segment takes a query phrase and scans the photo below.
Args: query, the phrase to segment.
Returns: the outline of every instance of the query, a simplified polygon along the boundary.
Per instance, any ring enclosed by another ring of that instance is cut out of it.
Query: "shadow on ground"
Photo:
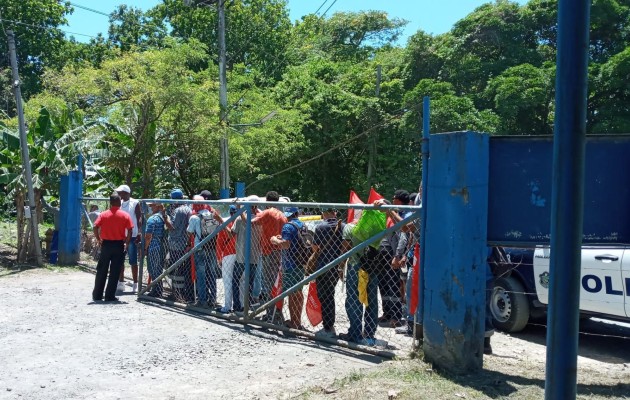
[[[578,356],[588,358],[602,362],[618,364],[624,364],[630,362],[630,324],[594,318],[584,319],[580,321],[580,329]],[[510,334],[514,337],[544,346],[546,342],[547,327],[542,324],[530,324],[522,332]]]

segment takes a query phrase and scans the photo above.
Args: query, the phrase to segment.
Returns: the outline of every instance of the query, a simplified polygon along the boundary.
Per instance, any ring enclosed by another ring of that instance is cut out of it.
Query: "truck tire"
[[[524,329],[529,320],[530,308],[527,296],[525,293],[523,285],[514,276],[497,278],[495,282],[490,304],[490,309],[493,316],[493,325],[498,329],[507,332],[518,332]]]

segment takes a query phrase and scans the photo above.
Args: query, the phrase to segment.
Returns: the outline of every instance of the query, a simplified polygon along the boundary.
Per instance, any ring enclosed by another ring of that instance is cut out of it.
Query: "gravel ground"
[[[259,329],[208,318],[136,301],[133,295],[122,296],[119,304],[91,303],[91,291],[95,275],[71,268],[4,271],[0,281],[0,355],[0,399],[66,399],[79,398],[102,399],[199,399],[270,399],[298,394],[304,387],[316,385],[326,386],[337,378],[378,365],[383,359],[292,337],[271,334]]]

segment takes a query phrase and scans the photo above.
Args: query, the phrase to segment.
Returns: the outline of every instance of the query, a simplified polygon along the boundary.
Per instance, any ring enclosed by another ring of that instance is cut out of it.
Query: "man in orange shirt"
[[[261,240],[263,268],[262,275],[262,290],[261,297],[263,302],[267,301],[271,299],[271,291],[274,284],[281,265],[281,253],[279,248],[271,243],[271,237],[281,234],[282,228],[287,221],[282,211],[275,207],[269,207],[252,219],[252,225],[257,225],[262,226],[262,236]],[[274,191],[269,191],[266,195],[266,202],[278,202],[280,197],[278,193]]]
[[[110,209],[100,214],[94,224],[94,236],[101,246],[101,252],[97,266],[97,270],[92,297],[93,301],[99,301],[103,299],[103,291],[105,290],[105,301],[119,301],[115,296],[119,274],[124,262],[125,255],[132,236],[133,223],[128,213],[120,210],[121,202],[121,197],[115,192],[110,195]],[[107,275],[109,269],[109,279],[107,280]],[[106,279],[107,281],[107,288],[105,289]]]

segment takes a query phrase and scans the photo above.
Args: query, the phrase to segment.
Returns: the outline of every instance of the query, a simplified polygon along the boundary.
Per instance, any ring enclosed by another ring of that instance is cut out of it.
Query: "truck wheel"
[[[518,332],[524,329],[528,322],[530,310],[529,303],[522,284],[514,277],[505,277],[497,278],[495,282],[491,300],[490,307],[493,317],[493,323],[495,327],[503,331],[510,332]]]

